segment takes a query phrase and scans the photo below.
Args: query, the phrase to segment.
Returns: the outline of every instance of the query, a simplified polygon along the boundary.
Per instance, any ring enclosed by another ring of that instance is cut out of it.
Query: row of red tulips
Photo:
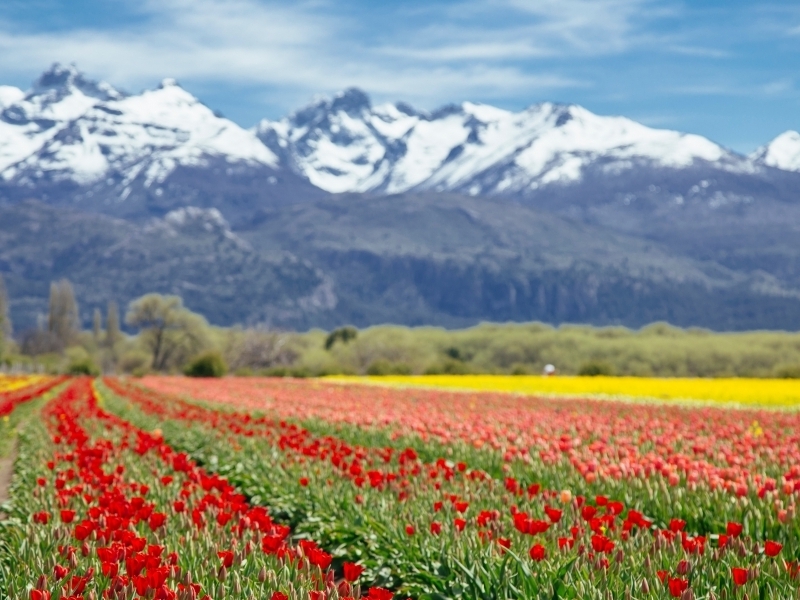
[[[228,597],[239,598],[270,597],[274,600],[293,598],[339,598],[362,596],[356,583],[363,567],[345,563],[340,578],[331,567],[333,557],[307,538],[296,545],[289,540],[290,529],[273,521],[265,507],[251,505],[226,479],[203,470],[185,454],[174,451],[157,432],[141,430],[100,407],[90,379],[75,380],[42,409],[43,422],[31,422],[21,437],[20,454],[13,493],[12,520],[6,524],[0,554],[0,582],[11,598],[82,600],[101,598],[162,600]],[[385,600],[392,594],[376,587],[363,597]]]

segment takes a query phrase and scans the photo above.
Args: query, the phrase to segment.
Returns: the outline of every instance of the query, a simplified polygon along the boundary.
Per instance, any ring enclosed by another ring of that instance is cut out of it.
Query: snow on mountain
[[[24,97],[15,99],[13,92],[4,94],[12,101],[0,112],[0,175],[4,180],[33,185],[42,180],[54,181],[69,180],[83,185],[106,179],[126,185],[141,175],[145,178],[145,187],[161,181],[178,166],[202,166],[209,158],[222,157],[231,162],[242,162],[277,167],[277,157],[251,133],[228,120],[217,116],[206,106],[171,80],[164,80],[159,88],[136,95],[127,96],[106,83],[96,83],[87,79],[73,67],[54,66],[44,73]]]
[[[25,94],[21,89],[12,86],[0,85],[0,110],[4,109],[5,107],[17,102],[24,98]]]
[[[789,130],[778,136],[768,144],[756,150],[751,156],[753,160],[762,164],[784,170],[800,172],[800,132]]]
[[[179,167],[210,167],[221,162],[255,167],[251,189],[263,189],[261,166],[268,169],[266,180],[273,185],[282,171],[287,186],[300,185],[316,191],[397,193],[412,190],[450,191],[471,194],[523,194],[547,186],[592,181],[588,175],[617,176],[644,167],[676,171],[700,165],[731,174],[756,173],[762,164],[800,171],[800,134],[788,132],[774,141],[757,156],[746,159],[700,136],[650,128],[624,117],[599,116],[579,106],[541,102],[517,113],[469,101],[427,113],[402,103],[373,106],[367,94],[351,88],[330,98],[322,98],[278,121],[265,120],[249,131],[217,115],[173,80],[164,80],[159,88],[130,96],[105,83],[91,81],[74,68],[55,65],[40,77],[27,93],[10,86],[0,87],[0,182],[28,191],[42,184],[56,184],[61,198],[70,193],[61,181],[82,186],[88,198],[102,186],[103,203],[126,199],[132,193],[157,187]],[[275,197],[290,197],[296,191],[275,187]],[[191,196],[207,182],[185,192]],[[227,183],[219,179],[220,194]]]
[[[749,171],[753,168],[749,161],[700,136],[650,128],[626,118],[598,116],[579,106],[542,103],[516,113],[481,104],[466,102],[458,106],[449,106],[432,113],[420,112],[404,104],[386,104],[373,107],[365,93],[353,88],[328,99],[323,98],[277,122],[263,120],[253,131],[289,166],[315,185],[331,192],[364,191],[400,192],[412,189],[427,189],[461,191],[473,194],[504,193],[531,190],[545,184],[578,182],[588,167],[598,164],[613,174],[643,163],[656,167],[684,168],[702,160],[732,171]]]

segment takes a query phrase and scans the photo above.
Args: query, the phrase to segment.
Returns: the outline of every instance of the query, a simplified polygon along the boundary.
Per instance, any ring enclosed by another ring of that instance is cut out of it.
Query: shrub
[[[290,369],[286,367],[273,367],[260,371],[259,374],[271,377],[286,377],[290,375]]]
[[[472,372],[469,366],[462,362],[447,358],[446,360],[432,364],[425,370],[424,374],[429,375],[435,375],[442,374],[455,375],[468,374]]]
[[[530,368],[526,365],[521,363],[515,363],[512,367],[510,373],[512,375],[530,375],[532,372]]]
[[[386,359],[377,359],[369,365],[366,371],[367,374],[372,376],[393,375],[409,375],[412,371],[410,367],[403,363],[394,363]]]
[[[216,352],[208,352],[198,356],[189,363],[184,372],[187,376],[196,377],[223,377],[227,371],[227,366],[224,360],[220,354]]]
[[[66,369],[67,374],[75,376],[79,376],[83,375],[88,376],[96,376],[100,375],[100,370],[90,358],[83,358],[83,359],[72,361]]]
[[[578,371],[578,376],[609,376],[614,374],[613,366],[607,362],[598,360],[586,361],[581,365]]]
[[[148,371],[152,360],[149,355],[141,351],[134,350],[126,353],[120,358],[118,366],[123,372],[135,374],[137,372],[144,372]]]
[[[775,375],[779,378],[790,379],[800,379],[800,364],[795,365],[788,365],[782,366],[776,369]]]

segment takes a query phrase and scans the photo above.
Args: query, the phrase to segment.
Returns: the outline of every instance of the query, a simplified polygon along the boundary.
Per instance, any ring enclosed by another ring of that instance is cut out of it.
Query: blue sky
[[[263,117],[278,118],[320,93],[329,94],[354,84],[368,92],[376,102],[403,100],[425,109],[465,100],[485,102],[515,110],[545,99],[580,104],[599,114],[623,114],[649,125],[699,133],[736,150],[747,153],[787,129],[800,129],[800,2],[629,0],[304,0],[277,2],[258,0],[3,0],[0,4],[0,82],[25,88],[52,62],[74,63],[89,75],[133,92],[155,87],[162,78],[173,77],[207,104],[246,127]]]

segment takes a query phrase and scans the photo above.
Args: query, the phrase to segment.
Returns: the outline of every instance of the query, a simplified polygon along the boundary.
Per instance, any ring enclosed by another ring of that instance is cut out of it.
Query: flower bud
[[[35,589],[42,591],[40,590],[45,590],[47,586],[47,577],[43,574],[38,578]]]

